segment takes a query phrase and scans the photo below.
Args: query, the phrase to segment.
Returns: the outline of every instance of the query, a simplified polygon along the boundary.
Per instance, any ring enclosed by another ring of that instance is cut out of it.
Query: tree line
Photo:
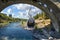
[[[38,19],[40,16],[40,19],[49,19],[49,18],[46,14],[45,12],[41,12],[43,13],[39,13],[34,16],[34,19]]]
[[[16,22],[22,20],[18,18],[13,18],[6,15],[7,14],[0,13],[0,23],[9,22]]]

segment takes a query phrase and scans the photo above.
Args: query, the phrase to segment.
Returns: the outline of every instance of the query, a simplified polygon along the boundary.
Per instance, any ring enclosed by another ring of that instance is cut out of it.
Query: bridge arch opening
[[[18,3],[25,3],[33,5],[39,8],[45,12],[52,21],[52,23],[56,31],[60,30],[57,28],[59,28],[58,25],[59,27],[58,22],[55,16],[52,12],[53,12],[53,9],[52,8],[48,8],[47,4],[42,4],[44,3],[39,2],[39,4],[36,4],[32,2],[29,3],[29,2],[22,1],[24,2],[15,2]],[[10,5],[15,4],[13,1],[12,3],[10,3],[3,7],[1,10]]]
[[[15,16],[13,12],[15,12],[16,10],[18,11],[16,12],[16,15],[19,14],[18,12],[20,12],[21,13],[22,11],[23,15],[26,15],[26,14],[28,15],[27,17],[29,18],[29,15],[28,14],[29,14],[29,9],[31,9],[30,11],[32,12],[30,13],[33,17],[36,16],[37,13],[39,15],[43,13],[47,14],[44,12],[42,10],[34,6],[29,4],[24,4],[24,3],[21,3],[21,4],[14,4],[5,8],[3,11],[1,11],[1,13],[5,13],[6,14],[7,13],[7,16],[10,16],[10,17]],[[15,10],[11,10],[15,8],[17,8]],[[26,12],[26,14],[24,14],[24,11]],[[25,18],[22,15],[23,19]],[[17,19],[18,17],[16,16]],[[46,5],[44,5],[46,7]],[[18,8],[19,10],[17,10]],[[25,7],[22,7],[25,6]],[[44,16],[44,15],[41,15]],[[11,6],[13,6],[11,7]],[[41,13],[39,14],[39,13]],[[18,6],[19,5],[19,6]],[[10,8],[9,7],[10,7]],[[6,10],[6,11],[5,11]],[[21,12],[20,12],[21,11]],[[27,11],[27,12],[26,12]],[[21,14],[20,14],[21,15]]]

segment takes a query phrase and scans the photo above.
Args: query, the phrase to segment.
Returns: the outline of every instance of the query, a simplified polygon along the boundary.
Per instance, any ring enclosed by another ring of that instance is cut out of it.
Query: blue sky
[[[15,4],[7,7],[2,11],[0,12],[3,13],[8,14],[6,15],[12,14],[12,17],[17,18],[23,18],[28,19],[29,17],[28,12],[31,7],[31,9],[29,13],[33,16],[37,14],[37,13],[41,13],[42,11],[38,8],[32,5],[26,4]]]

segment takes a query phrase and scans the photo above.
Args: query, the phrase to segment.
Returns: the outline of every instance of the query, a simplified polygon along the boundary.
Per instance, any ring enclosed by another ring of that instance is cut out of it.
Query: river
[[[5,26],[7,27],[0,28],[0,40],[32,40],[35,39],[31,36],[34,34],[30,31],[23,29],[20,25],[20,23],[16,22],[18,23],[10,23],[7,25]]]

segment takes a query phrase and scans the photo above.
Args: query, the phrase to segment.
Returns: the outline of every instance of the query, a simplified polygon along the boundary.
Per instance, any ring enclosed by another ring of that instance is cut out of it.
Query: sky
[[[29,17],[28,13],[31,13],[29,14],[33,16],[37,14],[37,13],[41,13],[42,11],[38,8],[32,5],[26,4],[14,4],[12,5],[11,5],[2,10],[1,13],[7,14],[8,17],[10,13],[11,15],[12,13],[12,17],[17,18],[21,18],[28,19]],[[29,10],[30,8],[30,12]]]

